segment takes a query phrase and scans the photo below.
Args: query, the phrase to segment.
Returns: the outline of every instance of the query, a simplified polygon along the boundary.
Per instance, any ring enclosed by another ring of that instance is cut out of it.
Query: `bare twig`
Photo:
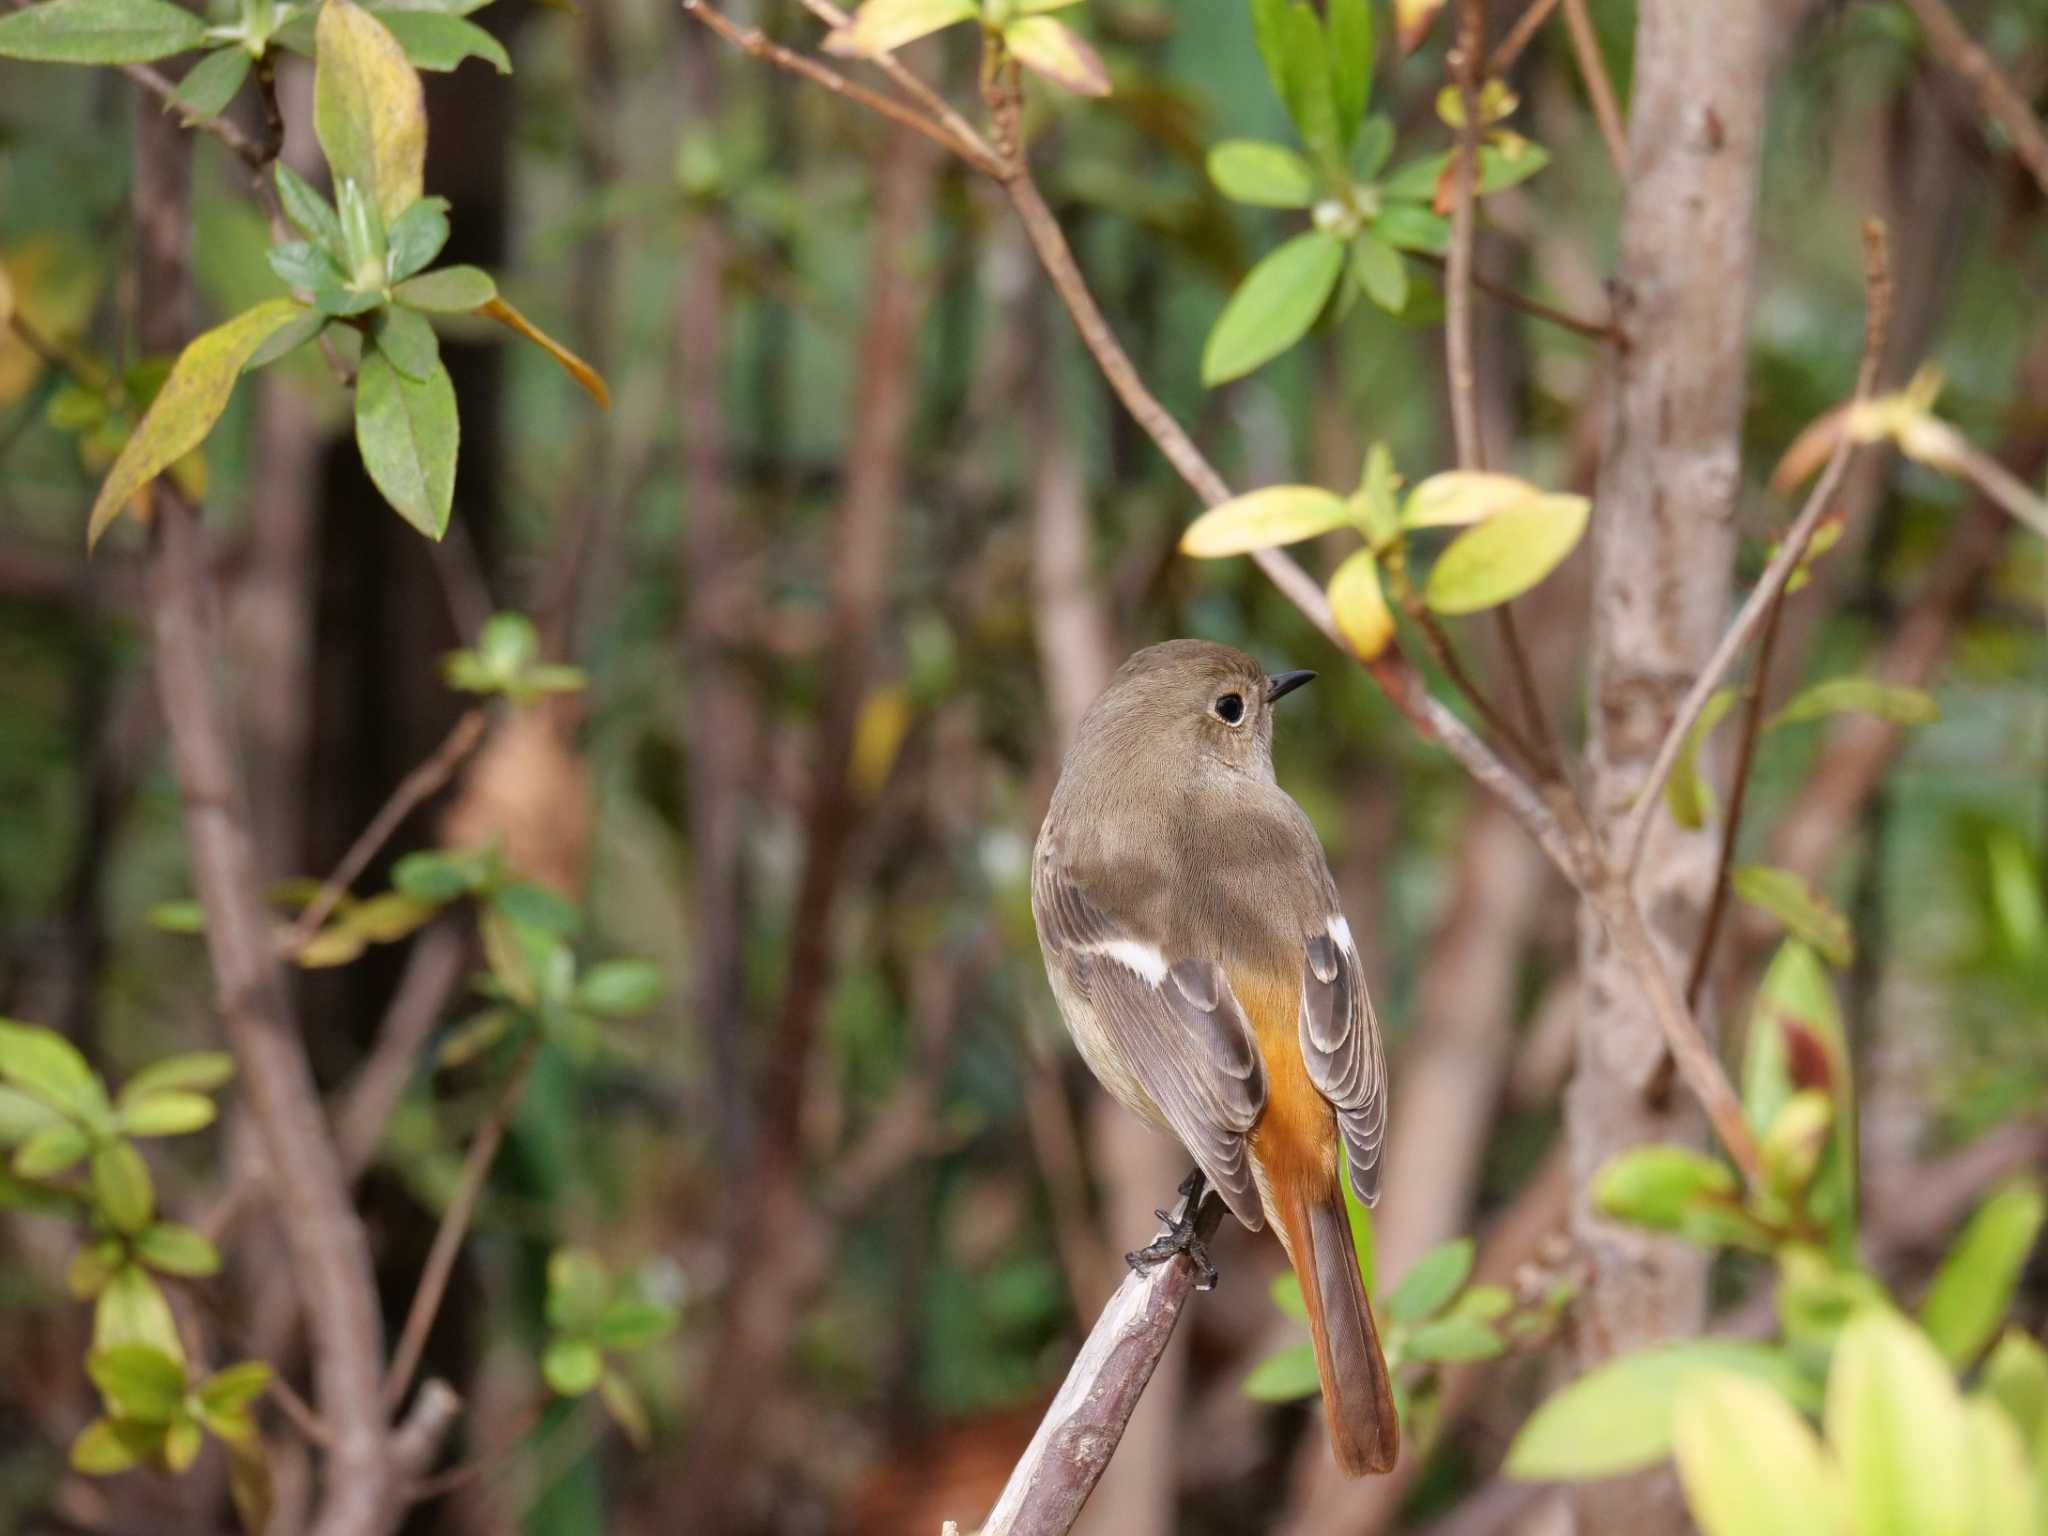
[[[319,1416],[281,1373],[274,1373],[269,1388],[270,1395],[297,1431],[308,1443],[325,1448],[331,1444],[331,1436]]]
[[[1183,1254],[1147,1270],[1129,1274],[1110,1299],[983,1527],[981,1536],[1065,1536],[1108,1463],[1196,1284],[1195,1265]],[[1198,1234],[1205,1239],[1221,1224],[1222,1201],[1208,1195],[1198,1215]],[[1175,1216],[1185,1213],[1184,1198]]]
[[[535,1049],[529,1041],[466,1153],[456,1186],[440,1221],[384,1380],[382,1399],[388,1411],[402,1401],[421,1357],[478,1202],[509,1123],[527,1086]]]
[[[1926,33],[1930,46],[1946,65],[1974,89],[1983,108],[2003,128],[2016,154],[2044,193],[2048,195],[2048,134],[2032,113],[2024,96],[2003,74],[1987,52],[1972,39],[1943,0],[1907,0]]]
[[[423,1478],[413,1484],[408,1495],[409,1500],[416,1503],[440,1497],[492,1475],[509,1464],[511,1458],[540,1424],[554,1400],[550,1394],[540,1394],[528,1405],[490,1447],[469,1460],[432,1476]]]
[[[1559,0],[1533,0],[1503,38],[1488,62],[1487,69],[1490,76],[1504,77],[1557,7]]]
[[[1564,0],[1564,9],[1574,53],[1614,169],[1619,178],[1626,180],[1629,160],[1626,132],[1616,97],[1585,0]]]
[[[1610,342],[1617,339],[1617,333],[1611,321],[1589,319],[1553,306],[1474,270],[1471,276],[1471,287],[1513,308],[1592,340]],[[1440,271],[1448,266],[1447,258],[1433,253],[1410,253]]]
[[[1729,878],[1763,717],[1775,645],[1784,608],[1783,590],[1769,608],[1759,641],[1754,671],[1745,705],[1740,740],[1716,860],[1715,873],[1684,993],[1687,1006],[1696,1010],[1710,968],[1721,921],[1727,903]]]
[[[965,147],[964,157],[983,168],[1000,164],[1001,158],[982,135],[955,110],[941,95],[889,53],[872,56],[870,61],[904,92],[921,105]],[[851,18],[829,0],[802,0],[807,9],[836,30],[848,26]]]
[[[488,713],[479,706],[465,713],[433,753],[407,774],[352,845],[286,935],[280,948],[286,956],[297,956],[314,937],[354,882],[389,838],[418,805],[441,789],[481,739]]]
[[[1483,46],[1484,0],[1459,0],[1457,38],[1448,61],[1455,82],[1461,110],[1453,163],[1453,201],[1445,294],[1445,337],[1447,383],[1457,459],[1461,468],[1483,469],[1484,453],[1479,429],[1470,314],[1476,208],[1475,193],[1478,171],[1479,103],[1478,73]]]
[[[1758,630],[1804,556],[1843,479],[1854,444],[1846,431],[1838,440],[1825,469],[1769,564],[1682,702],[1658,750],[1621,833],[1618,848],[1624,871],[1632,871],[1640,861],[1649,826],[1660,802],[1662,788],[1701,713],[1743,649]],[[1866,299],[1866,330],[1853,401],[1867,401],[1871,396],[1890,318],[1891,288],[1885,232],[1882,223],[1871,219],[1864,224]]]

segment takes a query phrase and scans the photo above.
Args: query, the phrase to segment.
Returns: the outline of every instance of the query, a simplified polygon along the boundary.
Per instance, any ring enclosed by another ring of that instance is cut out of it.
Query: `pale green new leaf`
[[[594,1343],[582,1338],[556,1338],[547,1345],[542,1361],[543,1374],[551,1390],[564,1397],[581,1397],[597,1386],[604,1370],[602,1354]]]
[[[106,1111],[105,1095],[97,1076],[80,1052],[60,1035],[46,1027],[0,1020],[0,1076],[34,1097],[77,1118],[90,1121]]]
[[[189,342],[110,470],[93,505],[88,526],[88,547],[92,546],[146,483],[200,445],[218,420],[247,361],[276,330],[299,317],[303,306],[286,297],[260,303]]]
[[[854,13],[851,24],[829,34],[824,45],[828,52],[852,55],[874,55],[890,52],[931,33],[978,15],[972,0],[868,0]]]
[[[1441,613],[1464,614],[1498,606],[1529,590],[1550,574],[1574,549],[1586,530],[1591,504],[1584,496],[1548,493],[1518,507],[1500,512],[1462,534],[1448,546],[1433,566],[1424,592],[1429,605]]]
[[[1402,257],[1389,245],[1371,233],[1362,231],[1351,237],[1351,265],[1353,274],[1361,290],[1381,309],[1391,314],[1399,314],[1406,305],[1408,294],[1408,273]]]
[[[2041,1230],[2048,1205],[2038,1180],[2022,1178],[2003,1187],[1984,1201],[1961,1233],[1935,1277],[1920,1311],[1921,1325],[1952,1366],[1965,1367],[1981,1353],[2002,1324],[2010,1308],[2022,1272]]]
[[[1664,787],[1666,809],[1677,824],[1688,829],[1699,829],[1715,813],[1717,803],[1714,792],[1700,768],[1699,757],[1704,744],[1735,702],[1737,695],[1732,688],[1720,688],[1712,693],[1686,736]]]
[[[154,1190],[148,1167],[131,1141],[118,1138],[97,1148],[90,1159],[93,1195],[103,1215],[120,1232],[134,1234],[149,1226],[154,1216]]]
[[[1836,713],[1867,713],[1895,723],[1914,725],[1930,723],[1940,718],[1940,707],[1932,695],[1918,688],[1886,684],[1874,678],[1850,676],[1828,679],[1804,689],[1766,722],[1769,728],[1814,720]]]
[[[1847,918],[1833,908],[1798,872],[1774,866],[1746,865],[1735,868],[1730,875],[1731,888],[1743,901],[1777,918],[1791,934],[1805,941],[1837,967],[1846,968],[1854,959],[1854,939]]]
[[[98,1296],[95,1307],[93,1347],[106,1348],[125,1343],[146,1343],[182,1362],[184,1353],[167,1301],[154,1279],[140,1265],[128,1264],[115,1271]]]
[[[1540,499],[1541,489],[1515,476],[1495,472],[1452,470],[1429,476],[1412,489],[1402,508],[1401,523],[1409,529],[1473,525]]]
[[[225,1052],[195,1052],[164,1058],[141,1069],[128,1079],[119,1096],[119,1106],[125,1109],[136,1099],[165,1090],[204,1092],[220,1087],[233,1077],[235,1068],[232,1056]]]
[[[1470,1237],[1462,1237],[1434,1247],[1415,1262],[1395,1288],[1387,1302],[1388,1315],[1394,1322],[1412,1325],[1435,1313],[1452,1299],[1468,1277],[1474,1260],[1474,1243]]]
[[[1345,499],[1319,487],[1303,485],[1278,485],[1242,494],[1202,514],[1187,529],[1180,540],[1180,552],[1198,558],[1218,558],[1295,543],[1350,524],[1350,510]]]
[[[1713,1370],[1693,1379],[1680,1393],[1673,1412],[1673,1450],[1688,1506],[1703,1536],[1840,1536],[1840,1499],[1831,1468],[1814,1431],[1777,1391],[1745,1376]]]
[[[1320,1383],[1312,1344],[1303,1343],[1276,1352],[1262,1359],[1247,1376],[1241,1388],[1245,1396],[1260,1402],[1288,1402],[1312,1395],[1319,1391]]]
[[[1360,549],[1347,556],[1332,575],[1326,589],[1334,621],[1347,642],[1361,659],[1369,661],[1379,656],[1395,633],[1395,620],[1383,591],[1377,560],[1371,549]]]
[[[1250,270],[1219,316],[1206,341],[1202,362],[1202,382],[1212,386],[1243,376],[1287,350],[1307,332],[1325,306],[1344,266],[1345,244],[1333,234],[1311,230],[1294,237],[1268,254]]]
[[[1284,146],[1264,140],[1234,139],[1218,143],[1207,153],[1207,171],[1213,183],[1224,195],[1247,205],[1281,208],[1307,208],[1316,199],[1317,175],[1307,160]]]
[[[1111,84],[1106,68],[1093,48],[1067,25],[1048,16],[1026,16],[1010,23],[1002,32],[1005,49],[1023,66],[1076,94],[1098,97],[1110,94]]]
[[[1838,1342],[1828,1382],[1825,1418],[1828,1439],[1841,1464],[1853,1527],[1858,1536],[1970,1536],[1973,1526],[1971,1437],[1962,1399],[1948,1368],[1927,1337],[1888,1309],[1874,1308],[1848,1323]]]
[[[185,1373],[181,1361],[146,1343],[127,1343],[91,1350],[86,1359],[86,1372],[118,1417],[149,1422],[165,1422],[174,1414],[185,1392]]]

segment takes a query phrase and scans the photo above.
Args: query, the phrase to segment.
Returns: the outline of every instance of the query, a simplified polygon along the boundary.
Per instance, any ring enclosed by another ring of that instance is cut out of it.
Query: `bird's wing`
[[[1175,953],[1171,943],[1133,931],[1106,912],[1054,860],[1041,857],[1034,872],[1034,906],[1048,965],[1057,967],[1065,984],[1087,1006],[1128,1072],[1144,1088],[1231,1210],[1251,1230],[1263,1227],[1263,1210],[1246,1153],[1245,1139],[1265,1104],[1267,1079],[1252,1029],[1219,964]]]
[[[1299,1039],[1311,1080],[1336,1109],[1339,1131],[1344,1142],[1354,1191],[1370,1206],[1378,1198],[1387,1109],[1387,1074],[1381,1037],[1349,926],[1340,914],[1330,916],[1322,930],[1307,937],[1305,946]]]

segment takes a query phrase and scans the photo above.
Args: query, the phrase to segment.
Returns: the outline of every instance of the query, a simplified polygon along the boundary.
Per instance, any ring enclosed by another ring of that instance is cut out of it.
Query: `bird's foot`
[[[1206,1180],[1200,1170],[1196,1168],[1178,1188],[1184,1198],[1176,1213],[1158,1209],[1155,1214],[1166,1226],[1166,1230],[1148,1246],[1126,1253],[1125,1259],[1130,1268],[1140,1273],[1184,1253],[1195,1267],[1197,1277],[1195,1288],[1201,1291],[1214,1290],[1219,1273],[1210,1259],[1206,1243],[1199,1233],[1197,1219],[1206,1189]]]

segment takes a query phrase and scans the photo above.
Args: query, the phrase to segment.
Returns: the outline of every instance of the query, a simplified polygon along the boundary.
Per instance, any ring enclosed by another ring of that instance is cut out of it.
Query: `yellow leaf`
[[[850,753],[849,776],[857,796],[864,801],[872,800],[882,789],[914,717],[907,691],[899,685],[877,689],[864,701],[857,720]]]
[[[1401,54],[1405,56],[1413,52],[1425,39],[1446,0],[1395,0],[1394,9],[1397,38]]]
[[[1465,614],[1507,602],[1540,582],[1566,558],[1586,531],[1591,502],[1577,495],[1549,494],[1496,514],[1456,538],[1437,560],[1426,588],[1429,606],[1445,614]]]
[[[496,297],[477,309],[475,313],[495,320],[534,342],[548,352],[566,372],[602,406],[608,409],[610,404],[608,388],[602,377],[590,365],[536,326],[504,298]]]
[[[88,527],[88,547],[94,546],[108,525],[146,483],[198,447],[223,412],[245,362],[268,337],[304,309],[294,299],[282,298],[261,303],[194,339],[180,355],[165,382],[114,463],[93,506]]]
[[[77,242],[50,234],[38,235],[10,248],[0,259],[0,275],[24,319],[33,324],[46,339],[62,341],[76,335],[90,317],[98,290],[98,272],[87,251]],[[44,360],[14,333],[0,309],[0,407],[12,406],[24,397],[43,372]]]
[[[387,227],[422,195],[427,126],[421,81],[394,35],[370,13],[349,0],[325,0],[316,27],[315,131],[337,184],[352,179],[367,194]]]
[[[1461,526],[1476,523],[1536,499],[1541,493],[1535,485],[1508,474],[1474,471],[1447,471],[1423,479],[1409,495],[1402,513],[1402,525],[1411,528]]]
[[[973,0],[869,0],[856,13],[851,23],[830,33],[823,44],[827,51],[841,55],[881,55],[977,14]]]
[[[1182,553],[1199,558],[1218,558],[1298,542],[1349,524],[1352,515],[1345,499],[1316,486],[1282,485],[1264,488],[1234,498],[1202,514],[1186,530],[1179,544]]]
[[[1375,558],[1371,551],[1361,549],[1349,556],[1331,577],[1327,590],[1333,616],[1340,631],[1361,659],[1370,660],[1378,656],[1394,633],[1394,618],[1384,596]]]
[[[1682,1388],[1673,1412],[1673,1451],[1689,1508],[1705,1536],[1828,1536],[1839,1529],[1839,1491],[1816,1434],[1775,1388],[1730,1372],[1703,1373]]]
[[[1021,64],[1076,94],[1099,97],[1110,94],[1111,84],[1101,59],[1087,42],[1062,23],[1045,16],[1031,16],[1013,22],[1002,32],[1005,45],[1010,54]]]

